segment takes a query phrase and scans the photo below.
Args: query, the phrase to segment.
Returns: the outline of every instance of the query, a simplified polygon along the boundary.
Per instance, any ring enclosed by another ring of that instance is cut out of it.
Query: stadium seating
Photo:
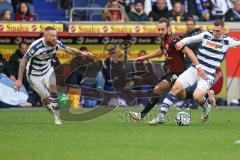
[[[108,0],[73,0],[73,7],[85,7],[89,5],[90,4],[94,4],[92,3],[100,5],[102,7],[106,6],[104,5],[107,4]]]
[[[78,7],[95,8],[100,8],[105,6],[108,1],[109,0],[85,0],[77,1],[79,0],[74,0],[73,3],[73,7]],[[83,17],[85,18],[81,18],[84,20],[93,21],[101,21],[102,19],[102,11],[95,10],[83,11],[79,11],[81,10],[74,12],[74,15]]]
[[[35,11],[38,16],[38,20],[47,21],[67,21],[66,14],[65,10],[61,9],[58,9],[57,2],[48,2],[44,0],[34,0],[33,2],[34,8],[35,6]]]

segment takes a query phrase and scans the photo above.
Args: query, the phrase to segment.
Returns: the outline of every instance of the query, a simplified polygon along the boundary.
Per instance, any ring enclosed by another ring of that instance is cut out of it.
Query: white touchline
[[[238,140],[233,143],[237,144],[240,144],[240,140]]]

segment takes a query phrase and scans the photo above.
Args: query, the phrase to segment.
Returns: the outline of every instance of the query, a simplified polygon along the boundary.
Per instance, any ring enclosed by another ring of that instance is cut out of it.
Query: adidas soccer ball
[[[188,126],[190,123],[191,118],[189,113],[185,112],[181,111],[183,112],[179,112],[176,116],[176,122],[178,126]]]

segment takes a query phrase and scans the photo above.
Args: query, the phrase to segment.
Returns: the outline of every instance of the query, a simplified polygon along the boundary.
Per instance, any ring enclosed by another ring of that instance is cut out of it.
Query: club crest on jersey
[[[30,54],[34,54],[35,51],[32,49],[30,52]]]
[[[205,46],[209,48],[213,48],[212,49],[220,51],[223,47],[223,45],[222,44],[218,44],[214,42],[208,41],[206,41]]]

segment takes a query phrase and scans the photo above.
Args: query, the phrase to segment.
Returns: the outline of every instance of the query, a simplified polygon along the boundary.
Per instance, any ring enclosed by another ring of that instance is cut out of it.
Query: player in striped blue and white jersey
[[[19,70],[18,79],[15,83],[14,87],[17,92],[22,84],[23,75],[26,67],[27,78],[31,87],[36,91],[41,98],[43,103],[47,108],[48,110],[53,112],[55,124],[62,124],[60,117],[60,112],[58,104],[57,94],[56,79],[53,68],[51,65],[51,61],[55,55],[58,49],[62,50],[74,55],[78,55],[91,56],[91,53],[87,52],[82,52],[74,48],[66,46],[60,42],[57,38],[57,31],[52,27],[46,27],[44,32],[43,37],[33,42],[30,46],[28,50],[22,59],[19,66]]]
[[[33,42],[29,48],[25,56],[29,57],[26,68],[27,74],[27,75],[40,76],[44,75],[52,68],[51,63],[52,58],[55,56],[57,50],[66,50],[66,46],[63,44],[58,40],[57,41],[56,47],[47,47],[47,46],[44,41],[44,37],[41,38]]]
[[[179,76],[171,90],[167,95],[164,100],[161,108],[160,115],[153,120],[157,123],[156,124],[164,122],[165,116],[170,106],[176,102],[176,95],[181,92],[185,92],[183,90],[197,82],[197,87],[192,95],[197,102],[203,109],[202,118],[202,122],[207,121],[210,111],[212,107],[211,105],[204,96],[209,90],[214,83],[215,82],[214,77],[216,70],[220,65],[224,58],[229,48],[240,46],[240,41],[232,38],[224,34],[224,22],[221,20],[215,20],[213,27],[212,32],[206,31],[194,36],[188,37],[183,39],[176,44],[176,49],[182,49],[185,45],[193,43],[200,42],[201,44],[200,48],[198,49],[197,58],[200,64],[189,68]],[[202,68],[205,72],[205,78],[203,79],[197,75],[197,68]]]

